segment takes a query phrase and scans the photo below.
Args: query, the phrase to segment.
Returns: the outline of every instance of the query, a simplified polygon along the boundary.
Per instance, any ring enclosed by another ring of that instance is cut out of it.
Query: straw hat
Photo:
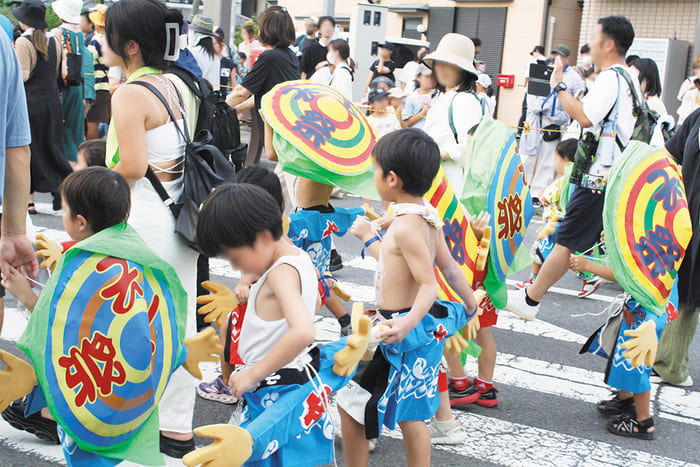
[[[48,29],[48,24],[45,19],[46,8],[40,0],[24,0],[21,5],[13,10],[12,14],[16,19],[30,27],[40,29]]]
[[[428,67],[433,68],[435,61],[446,63],[453,65],[475,75],[478,75],[474,65],[475,48],[473,42],[467,37],[463,35],[455,33],[447,33],[440,41],[436,50],[425,57],[423,61]]]
[[[96,7],[93,11],[89,12],[88,16],[91,22],[97,26],[104,27],[105,25],[105,19],[107,7],[106,5],[101,4],[96,6]]]
[[[63,21],[70,24],[79,24],[82,8],[82,0],[57,0],[51,4],[51,5],[57,16]]]

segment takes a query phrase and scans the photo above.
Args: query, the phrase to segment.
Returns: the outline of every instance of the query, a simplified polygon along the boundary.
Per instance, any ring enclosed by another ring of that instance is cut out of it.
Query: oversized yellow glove
[[[0,372],[0,412],[4,411],[14,400],[21,398],[30,393],[38,381],[33,367],[23,360],[5,351],[0,350],[0,360],[5,363],[6,368]]]
[[[195,428],[194,433],[199,436],[213,438],[214,442],[204,447],[195,450],[187,454],[182,458],[182,462],[189,467],[200,465],[204,467],[237,467],[246,462],[251,455],[254,441],[249,432],[238,426],[227,424],[216,424]]]
[[[487,299],[486,291],[480,289],[474,292],[474,296],[477,303],[477,311],[475,316],[468,320],[467,325],[462,328],[462,335],[468,340],[475,339],[480,328],[480,321],[479,317],[484,313],[484,306]]]
[[[337,363],[332,367],[332,371],[340,376],[350,376],[355,369],[357,365],[364,357],[369,345],[370,337],[370,332],[372,327],[371,320],[366,316],[364,316],[364,303],[358,302],[353,304],[351,316],[351,326],[354,333],[346,340],[346,346],[334,355],[334,361]]]
[[[622,344],[621,348],[626,349],[623,356],[631,361],[632,366],[638,367],[643,363],[647,366],[653,366],[656,356],[658,345],[658,341],[656,333],[656,326],[654,321],[647,321],[636,329],[632,330],[625,330],[624,335],[632,338]]]
[[[346,302],[348,302],[351,298],[351,296],[346,292],[339,287],[336,281],[336,285],[331,289],[331,293],[335,295],[340,299]]]
[[[380,219],[380,217],[376,212],[371,206],[370,204],[366,203],[365,203],[361,206],[365,213],[365,217],[367,217],[370,221],[374,221]]]
[[[457,332],[453,335],[445,339],[445,350],[450,352],[458,357],[467,347],[468,343],[461,334]]]
[[[211,292],[211,294],[197,297],[197,304],[205,304],[198,311],[199,314],[206,315],[204,321],[208,323],[214,322],[215,325],[220,327],[225,323],[228,315],[238,304],[234,293],[229,288],[224,285],[210,281],[204,281],[201,285],[207,290]]]
[[[58,243],[49,239],[43,234],[38,234],[36,237],[37,239],[34,245],[37,250],[37,257],[43,259],[40,265],[41,268],[49,270],[53,272],[62,255],[62,249]]]
[[[491,230],[491,226],[486,226],[483,230],[483,234],[482,238],[480,242],[476,263],[476,267],[477,271],[484,271],[487,263],[490,246]]]
[[[202,374],[198,364],[205,361],[214,362],[218,362],[220,358],[219,356],[224,350],[223,346],[219,344],[219,339],[213,327],[209,327],[196,335],[183,340],[183,344],[187,347],[187,355],[183,367],[197,379],[202,379]]]

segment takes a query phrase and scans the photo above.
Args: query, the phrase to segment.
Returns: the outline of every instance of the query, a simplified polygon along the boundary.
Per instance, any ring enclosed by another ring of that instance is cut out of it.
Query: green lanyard
[[[117,137],[113,122],[113,116],[110,120],[106,143],[106,164],[111,170],[120,162],[119,153],[119,149]],[[161,70],[149,66],[145,66],[136,70],[127,78],[126,83],[127,84],[148,75],[161,74]]]

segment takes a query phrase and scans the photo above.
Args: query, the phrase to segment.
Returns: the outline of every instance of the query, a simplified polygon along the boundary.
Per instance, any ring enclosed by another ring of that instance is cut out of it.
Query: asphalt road
[[[697,386],[685,389],[653,385],[652,396],[657,433],[655,441],[643,441],[613,436],[606,431],[603,418],[595,410],[595,402],[609,393],[602,381],[606,361],[590,354],[579,355],[578,351],[584,339],[603,322],[604,316],[597,316],[621,290],[616,284],[604,284],[594,296],[582,300],[570,295],[580,289],[581,282],[569,273],[556,285],[558,289],[544,297],[537,321],[526,323],[503,311],[494,332],[500,354],[494,378],[500,402],[496,408],[471,407],[455,413],[469,434],[469,440],[461,446],[433,448],[432,461],[435,466],[494,465],[625,465],[692,465],[700,462],[697,444],[700,439],[700,393]],[[0,419],[0,466],[38,466],[64,465],[58,446],[49,446],[29,434],[15,431]],[[361,243],[354,238],[344,237],[335,241],[346,266],[336,274],[341,284],[356,300],[372,301],[372,260],[360,260]],[[371,466],[389,466],[406,465],[400,433],[385,431],[370,459]],[[7,311],[0,347],[18,353],[14,342],[25,324],[13,297],[8,297],[5,303]],[[197,399],[194,426],[228,422],[232,406]],[[50,211],[49,199],[39,195],[39,210],[46,213],[31,217],[36,226],[54,238],[62,236],[61,218]],[[237,276],[223,262],[214,262],[212,279],[234,287]],[[696,338],[690,350],[691,374],[700,382],[700,344]],[[358,198],[335,200],[336,205],[344,207],[362,204]],[[528,233],[527,244],[534,240],[539,224],[532,223]],[[344,466],[340,444],[336,443],[337,465]],[[471,360],[466,364],[469,374],[476,374],[476,361]],[[205,378],[216,376],[216,367],[205,369]],[[168,459],[168,465],[182,465],[173,459]],[[514,277],[522,280],[528,273],[524,272]],[[197,439],[198,444],[207,444],[209,440]],[[324,309],[321,314],[327,318],[330,314]]]

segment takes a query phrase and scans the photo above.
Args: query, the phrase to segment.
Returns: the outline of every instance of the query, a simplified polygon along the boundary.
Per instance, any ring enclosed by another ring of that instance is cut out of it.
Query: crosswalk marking
[[[510,422],[497,418],[466,412],[458,412],[456,418],[469,434],[466,443],[453,446],[434,446],[438,449],[449,451],[462,455],[508,466],[572,466],[601,467],[618,466],[623,467],[676,466],[691,467],[695,464],[653,454],[644,451],[629,449],[603,442],[591,440],[536,427]],[[399,439],[403,438],[399,430],[384,430],[381,435]]]

